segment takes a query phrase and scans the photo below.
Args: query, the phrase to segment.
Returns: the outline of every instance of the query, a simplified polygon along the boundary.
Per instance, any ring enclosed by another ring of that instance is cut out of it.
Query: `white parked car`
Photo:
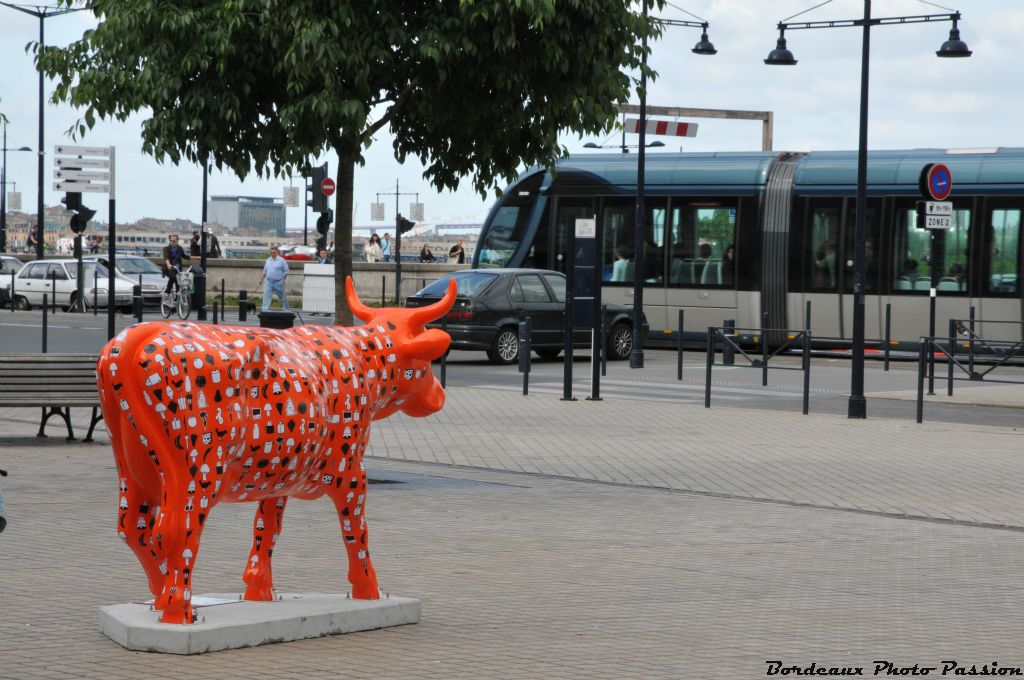
[[[160,268],[147,258],[142,256],[117,254],[115,265],[115,275],[118,279],[126,281],[133,285],[139,285],[140,275],[144,302],[147,305],[159,305],[167,282]],[[93,255],[82,258],[87,262],[99,262],[103,267],[108,267],[108,257],[104,255]]]
[[[66,310],[74,308],[77,296],[77,261],[73,259],[41,260],[27,263],[13,279],[15,304],[19,309],[28,310],[37,305],[42,305],[44,293],[48,295],[48,303],[60,306]],[[94,280],[98,305],[105,308],[107,298],[108,272],[105,267],[95,262],[85,262],[83,288],[87,309],[92,307],[94,296]],[[115,305],[123,311],[131,312],[132,294],[132,284],[115,278]],[[0,283],[10,292],[11,281]],[[55,294],[56,302],[52,302]]]
[[[12,274],[20,270],[23,264],[18,258],[5,255],[0,255],[0,307],[10,305],[10,299],[8,291],[10,284]]]

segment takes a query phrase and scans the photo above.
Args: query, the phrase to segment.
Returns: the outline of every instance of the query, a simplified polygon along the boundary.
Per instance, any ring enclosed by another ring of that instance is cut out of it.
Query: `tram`
[[[632,305],[634,275],[644,279],[644,310],[650,325],[649,344],[677,342],[678,310],[685,310],[684,339],[703,339],[709,326],[721,326],[724,319],[735,319],[737,328],[760,329],[764,313],[771,329],[810,328],[817,344],[849,345],[852,333],[857,153],[849,151],[808,152],[648,153],[646,158],[644,254],[639,274],[634,266],[637,163],[634,154],[579,155],[560,160],[554,169],[530,168],[505,190],[485,221],[473,258],[473,267],[533,267],[566,271],[568,234],[578,217],[597,217],[602,228],[603,297],[607,300]],[[883,338],[886,305],[891,305],[891,340],[895,349],[915,347],[928,328],[932,265],[938,268],[936,333],[944,335],[948,318],[967,319],[973,305],[977,320],[1022,321],[1024,308],[1018,276],[1022,261],[1020,234],[1024,200],[1024,148],[890,150],[869,152],[867,178],[865,337],[876,340]],[[921,169],[929,163],[944,163],[953,173],[952,228],[936,232],[938,258],[931,263],[931,232],[915,226]],[[1021,326],[1014,324],[980,324],[977,331],[988,339],[1021,340]],[[807,301],[811,303],[811,318],[806,320]]]

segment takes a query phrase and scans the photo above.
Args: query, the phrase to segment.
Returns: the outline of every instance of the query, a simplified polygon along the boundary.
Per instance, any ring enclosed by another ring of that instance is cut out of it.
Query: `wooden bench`
[[[99,399],[95,373],[98,356],[85,354],[34,353],[14,354],[0,354],[0,407],[40,407],[43,411],[37,436],[46,437],[44,429],[51,416],[58,415],[64,419],[68,432],[68,441],[75,440],[70,414],[71,407],[92,407],[92,416],[90,425],[85,441],[90,443],[96,424],[103,418],[99,411]]]

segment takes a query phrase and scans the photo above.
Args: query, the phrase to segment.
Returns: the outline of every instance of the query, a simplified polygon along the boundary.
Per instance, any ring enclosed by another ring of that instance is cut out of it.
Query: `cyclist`
[[[190,260],[190,256],[186,250],[178,244],[178,234],[172,234],[168,236],[169,244],[163,248],[164,273],[169,279],[168,283],[165,289],[165,296],[169,297],[173,289],[177,289],[178,285],[176,272],[181,271],[183,260]]]

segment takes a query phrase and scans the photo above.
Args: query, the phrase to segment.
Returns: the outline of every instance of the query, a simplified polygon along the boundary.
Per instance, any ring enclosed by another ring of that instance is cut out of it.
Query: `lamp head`
[[[708,38],[707,31],[707,27],[705,26],[702,32],[700,40],[698,42],[691,51],[696,54],[703,55],[713,55],[717,53],[717,50]]]
[[[763,62],[768,65],[794,65],[798,62],[794,57],[791,51],[788,50],[786,40],[782,31],[780,29],[780,35],[777,41],[777,46],[768,56]]]
[[[663,147],[665,146],[664,142],[659,140],[655,140],[646,145],[646,146],[650,148],[657,147]]]
[[[949,39],[942,44],[940,48],[936,53],[936,56],[944,58],[963,58],[970,57],[972,53],[968,48],[965,42],[960,39],[960,34],[956,24],[956,19],[953,19],[953,26],[950,31]]]
[[[584,144],[584,148],[593,149],[597,149],[602,148],[601,146],[593,142],[588,142]]]

